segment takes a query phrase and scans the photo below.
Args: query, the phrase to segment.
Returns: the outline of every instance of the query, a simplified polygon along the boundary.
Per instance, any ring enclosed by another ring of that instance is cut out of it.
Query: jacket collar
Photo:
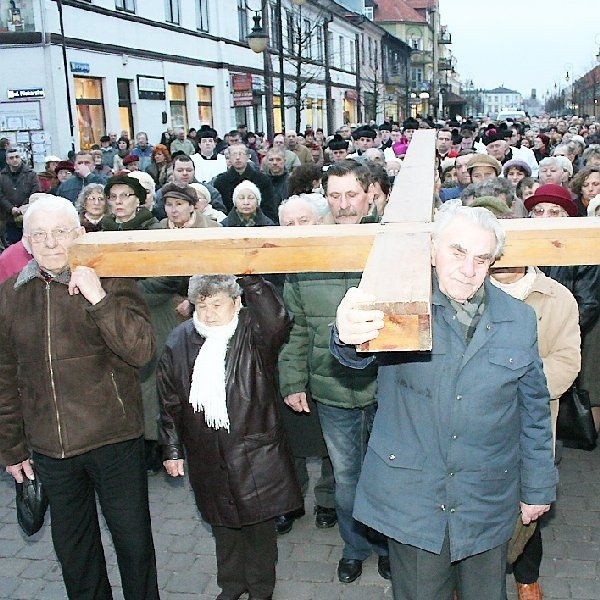
[[[31,259],[20,272],[14,284],[14,289],[18,289],[33,279],[44,279],[39,266],[35,259]],[[67,268],[51,280],[68,286],[71,276],[70,268]]]

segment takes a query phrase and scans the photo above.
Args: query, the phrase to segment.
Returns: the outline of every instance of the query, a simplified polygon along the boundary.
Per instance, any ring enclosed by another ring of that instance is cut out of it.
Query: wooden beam
[[[94,267],[100,276],[146,277],[150,276],[231,273],[255,273],[341,271],[362,272],[376,235],[381,229],[396,235],[431,231],[432,223],[388,223],[355,225],[325,225],[298,227],[220,228],[89,233],[79,238],[69,250],[69,261],[72,267],[80,264]],[[507,233],[507,243],[504,257],[496,264],[504,266],[600,264],[600,229],[596,219],[566,217],[549,219],[513,219],[500,221]]]

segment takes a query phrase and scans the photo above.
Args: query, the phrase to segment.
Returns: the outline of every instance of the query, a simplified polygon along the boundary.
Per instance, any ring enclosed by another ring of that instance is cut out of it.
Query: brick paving
[[[583,599],[600,600],[600,448],[591,453],[565,449],[560,467],[561,483],[556,508],[545,522],[543,534],[545,552],[541,578],[545,600]],[[149,477],[150,498],[162,600],[214,600],[218,592],[213,541],[209,530],[197,513],[187,480],[170,480],[161,474]],[[374,556],[365,562],[362,577],[354,584],[344,585],[336,581],[336,566],[342,550],[337,527],[329,530],[316,530],[311,513],[313,499],[311,493],[307,497],[307,515],[296,522],[291,533],[279,538],[278,580],[274,600],[383,600],[392,598],[391,586],[378,575]],[[12,480],[4,473],[0,478],[0,598],[14,600],[56,600],[66,598],[59,567],[52,548],[48,519],[42,530],[30,539],[24,538],[17,525]],[[108,536],[103,528],[108,565],[115,599],[122,598],[115,558]],[[516,600],[514,581],[508,576],[508,600]],[[311,477],[316,476],[316,465],[311,465]]]

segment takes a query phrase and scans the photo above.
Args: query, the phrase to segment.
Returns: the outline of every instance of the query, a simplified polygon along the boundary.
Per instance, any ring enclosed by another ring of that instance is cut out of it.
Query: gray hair
[[[273,147],[268,150],[265,156],[267,158],[273,155],[277,155],[285,159],[286,157],[285,151],[282,149],[277,147]]]
[[[591,145],[583,152],[583,161],[585,166],[592,158],[600,158],[600,145]]]
[[[319,211],[315,202],[309,197],[302,195],[293,195],[288,198],[282,201],[278,208],[278,213],[279,221],[282,221],[284,211],[289,205],[300,202],[306,204],[310,209],[315,219],[319,219],[320,217]]]
[[[486,196],[491,196],[496,197],[503,194],[511,205],[515,197],[515,187],[508,179],[501,177],[482,181],[470,185],[472,197],[476,198]]]
[[[197,303],[198,298],[204,298],[212,296],[222,292],[232,299],[235,299],[241,296],[242,292],[241,288],[237,282],[237,278],[232,275],[195,275],[189,278],[188,295],[188,300],[193,304]]]
[[[441,234],[446,227],[456,218],[463,218],[488,231],[494,234],[496,241],[496,246],[494,252],[494,258],[497,259],[502,255],[506,237],[505,232],[498,220],[487,208],[464,206],[458,201],[447,201],[437,212],[434,220],[433,233],[434,242]]]
[[[540,169],[547,166],[547,167],[551,167],[553,166],[559,169],[562,169],[562,165],[559,163],[561,162],[556,159],[559,157],[552,156],[551,157],[547,157],[543,159],[539,162],[539,167]]]
[[[34,203],[30,204],[23,217],[23,229],[24,235],[23,244],[28,251],[31,250],[26,237],[29,232],[29,225],[31,218],[38,212],[47,213],[51,213],[63,212],[74,227],[80,226],[79,216],[73,204],[68,199],[50,194],[44,194],[36,199]]]
[[[249,156],[250,154],[248,147],[245,144],[241,143],[234,143],[236,144],[232,144],[225,149],[223,153],[224,153],[225,157],[228,158],[230,153],[234,148],[239,146],[240,148],[244,150],[246,156]]]
[[[85,202],[90,195],[95,192],[98,192],[104,196],[104,185],[97,183],[91,183],[82,188],[79,194],[75,203],[75,207],[78,212],[83,212],[85,208]]]

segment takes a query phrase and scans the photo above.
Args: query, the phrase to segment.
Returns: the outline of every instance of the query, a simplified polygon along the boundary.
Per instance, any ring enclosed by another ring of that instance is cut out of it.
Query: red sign
[[[248,91],[252,89],[252,74],[232,74],[232,88],[234,92]]]
[[[248,91],[233,91],[233,106],[236,107],[253,106],[253,94],[252,89]]]

